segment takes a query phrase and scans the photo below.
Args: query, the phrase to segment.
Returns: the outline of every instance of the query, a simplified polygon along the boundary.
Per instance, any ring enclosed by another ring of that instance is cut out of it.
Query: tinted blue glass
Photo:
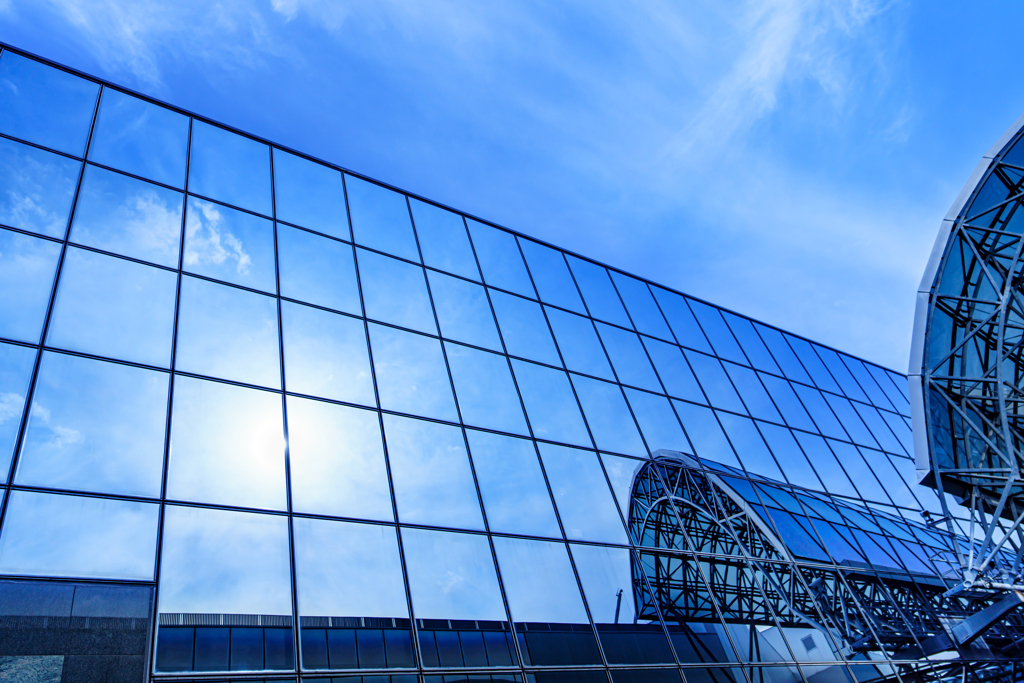
[[[711,343],[717,355],[722,358],[743,364],[748,364],[748,362],[724,320],[719,309],[697,301],[690,300],[691,309]]]
[[[177,277],[175,273],[70,247],[66,253],[47,339],[47,344],[61,348],[164,367],[169,365],[173,326],[175,289]]]
[[[591,445],[585,424],[580,413],[567,375],[562,371],[516,360],[512,360],[513,369],[530,422],[533,434],[537,438],[587,446]]]
[[[278,223],[277,230],[279,270],[281,296],[301,300],[312,304],[358,315],[362,313],[351,246]]]
[[[804,406],[810,414],[819,431],[826,436],[841,439],[849,438],[830,407],[826,402],[822,393],[816,389],[800,384],[791,384],[791,388],[795,390]],[[775,387],[765,378],[773,392]]]
[[[719,414],[720,421],[727,435],[734,446],[744,466],[749,473],[768,477],[777,481],[785,481],[778,465],[768,449],[753,420],[724,412]]]
[[[626,544],[627,540],[617,508],[597,454],[592,452],[548,444],[539,444],[542,460],[554,494],[556,508],[562,521],[566,536],[573,539]]]
[[[843,363],[849,370],[865,393],[869,398],[870,402],[881,409],[886,410],[892,410],[894,408],[892,403],[868,371],[864,363],[854,358],[843,354],[838,354]]]
[[[892,403],[896,410],[902,414],[909,416],[909,404],[907,400],[907,379],[903,377],[898,377],[876,366],[865,363],[865,367]]]
[[[840,389],[813,349],[810,343],[806,341],[787,334],[784,336],[808,373],[813,379],[813,383],[824,390],[836,393],[842,393]]]
[[[856,492],[849,479],[822,437],[816,435],[795,431],[794,433],[799,443],[827,492],[838,495],[856,496]]]
[[[97,84],[5,50],[0,60],[0,90],[5,104],[0,111],[0,132],[66,153],[81,157],[84,153],[99,88]]]
[[[618,385],[576,375],[570,375],[571,379],[597,446],[601,450],[640,456],[646,455],[646,450],[629,409]]]
[[[789,429],[775,425],[759,422],[758,426],[781,468],[790,482],[796,485],[813,489],[820,490],[821,486],[813,470],[808,467],[806,458]]]
[[[60,244],[0,229],[0,337],[21,341],[38,342],[42,328],[61,248]]]
[[[666,397],[628,388],[624,390],[650,452],[662,449],[690,452],[690,447],[677,418],[667,398]]]
[[[827,441],[851,481],[859,493],[859,497],[873,501],[889,503],[889,499],[861,455],[857,448],[847,443],[831,440]]]
[[[672,402],[691,442],[697,456],[731,466],[739,467],[739,463],[713,411],[707,408],[679,401],[673,400]]]
[[[679,294],[657,287],[652,287],[653,292],[679,343],[684,346],[707,353],[714,353],[690,308],[685,297]]]
[[[773,328],[767,327],[759,323],[754,323],[754,327],[771,352],[774,359],[788,379],[808,384],[812,384],[810,377],[806,372],[781,332]]]
[[[793,385],[775,376],[758,373],[768,391],[774,400],[776,406],[781,413],[787,424],[793,427],[810,431],[816,431],[813,423],[793,391],[794,386],[798,387],[817,394],[815,390],[799,385]],[[820,393],[817,398],[820,402]]]
[[[0,224],[53,237],[64,237],[81,163],[58,155],[5,139],[0,139],[0,187],[4,188],[0,196]]]
[[[722,314],[731,330],[735,335],[752,366],[759,370],[781,375],[781,371],[765,345],[755,330],[751,321],[723,310]]]
[[[524,263],[521,258],[515,237],[511,234],[471,220],[467,220],[469,230],[485,283],[493,287],[497,287],[532,298],[537,298]]]
[[[558,366],[562,365],[542,310],[540,304],[494,290],[490,290],[490,297],[508,354]]]
[[[353,403],[374,406],[375,401],[364,326],[361,320],[283,301],[281,307],[283,329],[286,384],[288,391]]]
[[[183,195],[178,192],[87,164],[69,238],[73,242],[151,262],[176,269],[178,264],[183,204]]]
[[[565,256],[570,265],[574,278],[582,294],[589,312],[592,317],[626,327],[631,329],[632,325],[606,270],[601,266],[570,255]]]
[[[464,424],[518,434],[527,435],[528,431],[519,398],[505,357],[455,344],[445,343],[447,357]]]
[[[562,356],[568,369],[574,371],[596,376],[613,381],[614,376],[601,343],[590,320],[558,309],[545,307],[546,313]]]
[[[836,352],[818,345],[812,346],[842,390],[845,395],[852,399],[868,402],[868,398],[851,374],[845,364],[843,364]]]
[[[851,404],[849,400],[829,393],[823,393],[823,395],[834,412],[852,441],[857,444],[877,448],[878,445]]]
[[[660,383],[652,367],[638,336],[634,333],[597,322],[597,328],[620,382],[657,392],[663,391]]]
[[[168,374],[61,354],[46,353],[42,359],[33,400],[33,405],[15,480],[21,484],[104,493],[157,497],[160,493],[167,405]]]
[[[89,160],[180,189],[184,186],[188,145],[189,121],[187,116],[106,87],[102,95],[98,115],[89,150]]]
[[[686,360],[677,346],[649,338],[641,338],[669,395],[700,403],[706,403],[703,393]]]
[[[883,450],[901,455],[909,455],[909,452],[905,452],[900,443],[874,407],[856,402],[851,402],[857,412]]]
[[[425,265],[464,277],[480,281],[480,277],[475,258],[462,217],[457,214],[410,197],[410,204],[420,247]]]
[[[186,276],[181,284],[176,365],[178,370],[280,389],[279,347],[277,305],[273,298],[251,292]]]
[[[723,369],[719,360],[713,357],[690,351],[684,353],[713,407],[725,409],[743,413],[745,410],[729,379]]]
[[[188,188],[190,192],[268,216],[272,215],[270,157],[269,147],[254,140],[202,122],[195,119],[192,129]]]
[[[345,179],[355,243],[419,263],[419,253],[405,196],[376,184],[346,174]]]
[[[913,436],[910,427],[904,419],[898,415],[881,409],[879,413],[894,433],[907,454],[913,453]]]
[[[366,314],[368,318],[431,334],[438,334],[434,319],[423,268],[369,251],[358,249],[357,256]]]
[[[0,343],[0,472],[5,473],[9,471],[13,449],[21,423],[29,384],[36,353],[35,349]],[[0,479],[6,480],[6,474],[0,474]]]
[[[440,343],[435,339],[382,326],[370,324],[370,335],[373,361],[377,382],[381,408],[394,411],[457,422],[458,417]]]
[[[580,313],[585,314],[586,312],[564,258],[561,252],[525,239],[518,239],[535,285],[542,301]]]
[[[344,185],[339,171],[275,148],[273,152],[275,205],[276,215],[278,219],[299,225],[321,233],[347,240],[351,239],[346,212]]]
[[[886,454],[870,449],[860,449],[862,455],[867,462],[869,467],[884,489],[895,504],[912,508],[920,508],[919,504],[909,490],[900,474],[895,468]],[[898,531],[889,532],[898,535]]]
[[[635,328],[642,333],[670,341],[675,341],[667,324],[646,283],[631,277],[612,271],[611,275],[634,324]]]
[[[567,623],[585,624],[589,622],[565,544],[561,543],[494,537],[494,545],[512,617],[516,621]]]
[[[750,415],[756,418],[778,422],[782,420],[771,399],[754,371],[746,367],[727,362],[723,364],[745,404]]]
[[[189,196],[186,225],[183,264],[185,271],[271,293],[276,293],[276,282],[273,225],[270,220]]]
[[[427,270],[428,279],[439,326],[443,337],[498,351],[502,350],[501,343],[485,290],[482,286],[433,271]]]

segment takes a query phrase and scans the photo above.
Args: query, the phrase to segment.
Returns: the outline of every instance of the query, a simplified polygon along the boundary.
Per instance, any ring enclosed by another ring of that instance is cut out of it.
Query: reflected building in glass
[[[0,419],[0,677],[28,681],[331,681],[335,683],[578,682],[757,683],[1016,679],[1024,626],[1013,614],[966,644],[949,637],[973,608],[944,594],[958,580],[957,533],[931,523],[943,508],[934,489],[917,487],[905,376],[341,169],[6,48],[0,55]]]

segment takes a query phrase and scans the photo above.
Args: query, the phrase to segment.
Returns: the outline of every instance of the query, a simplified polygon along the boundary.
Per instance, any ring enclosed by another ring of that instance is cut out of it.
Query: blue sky
[[[914,295],[939,222],[982,154],[1024,110],[1024,91],[1016,68],[1022,5],[1010,2],[971,3],[780,0],[661,2],[435,2],[304,0],[235,1],[0,0],[0,39],[137,90],[896,369],[906,370]]]

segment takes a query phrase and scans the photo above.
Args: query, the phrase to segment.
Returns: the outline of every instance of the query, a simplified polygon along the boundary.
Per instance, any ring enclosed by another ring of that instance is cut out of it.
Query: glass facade
[[[730,683],[962,679],[975,671],[1014,677],[1020,636],[1013,621],[967,647],[941,640],[966,608],[943,594],[957,581],[956,535],[933,527],[928,516],[943,509],[935,490],[916,486],[907,377],[377,182],[5,48],[0,57],[0,356],[0,671],[34,681],[346,681],[366,683],[719,681]]]

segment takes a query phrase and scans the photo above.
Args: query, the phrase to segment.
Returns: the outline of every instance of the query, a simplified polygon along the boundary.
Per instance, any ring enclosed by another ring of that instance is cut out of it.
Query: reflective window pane
[[[634,475],[645,461],[603,453],[600,457],[605,467],[614,495],[618,502],[623,517],[628,521]]]
[[[378,414],[374,412],[289,396],[288,403],[289,448],[290,475],[293,510],[300,512],[376,520],[394,521]]]
[[[646,450],[635,423],[618,385],[576,375],[570,376],[597,447],[602,450],[641,456],[646,455]]]
[[[567,376],[564,372],[517,360],[512,360],[513,369],[534,435],[538,438],[585,446],[592,445]]]
[[[821,392],[815,388],[793,383],[791,388],[796,390],[802,404],[806,408],[818,429],[809,431],[819,431],[826,436],[841,439],[849,438]],[[769,387],[774,391],[774,387],[769,383]]]
[[[0,479],[6,481],[6,474],[9,470],[13,451],[23,415],[28,388],[37,352],[33,349],[7,344],[0,344],[0,474]]]
[[[0,111],[0,132],[79,157],[83,156],[99,88],[97,84],[6,50],[0,58],[0,90],[3,94],[4,106]]]
[[[474,254],[461,216],[431,204],[410,197],[410,203],[423,259],[424,265],[478,281],[480,278]]]
[[[566,536],[570,539],[627,544],[627,540],[617,508],[596,453],[548,444],[539,444],[542,459],[554,496],[556,508],[562,521]]]
[[[679,347],[649,338],[641,338],[663,384],[669,395],[699,403],[706,403],[704,395]]]
[[[13,491],[11,495],[0,541],[0,571],[6,574],[151,581],[153,577],[159,506],[154,504],[21,491]]]
[[[381,408],[394,411],[457,422],[458,416],[439,340],[378,325],[370,324],[373,364],[375,370]]]
[[[273,150],[275,203],[276,218],[338,238],[351,239],[346,212],[344,187],[341,172],[276,148]]]
[[[379,185],[346,174],[345,178],[355,243],[416,262],[420,261],[417,245],[405,196]]]
[[[561,365],[556,348],[540,305],[534,302],[491,289],[490,296],[508,354],[557,366]]]
[[[705,335],[698,324],[688,304],[686,298],[679,294],[657,287],[651,287],[659,303],[661,308],[669,322],[677,340],[683,346],[707,353],[713,353]]]
[[[176,273],[75,248],[67,248],[47,339],[49,345],[71,350],[164,367],[169,365],[173,326]]]
[[[176,367],[180,370],[274,388],[280,388],[279,345],[276,302],[273,298],[231,287],[185,276],[181,284],[181,298],[179,316]]]
[[[358,249],[357,256],[366,312],[368,318],[431,334],[437,334],[423,268],[366,250]]]
[[[542,301],[583,314],[587,314],[572,277],[561,252],[529,240],[519,238],[519,242],[538,292]]]
[[[630,320],[612,283],[606,270],[601,266],[570,255],[565,255],[570,266],[575,280],[582,294],[589,312],[592,317],[629,328],[633,327]]]
[[[685,352],[686,357],[713,407],[720,408],[742,413],[746,411],[728,377],[725,373],[720,362],[717,358],[694,352]]]
[[[184,250],[183,267],[184,271],[276,294],[276,283],[273,226],[270,220],[189,196]]]
[[[510,610],[515,621],[524,622],[589,623],[565,545],[561,543],[494,537],[494,544]]]
[[[633,333],[614,327],[599,323],[597,327],[620,382],[657,392],[661,392],[662,388],[640,341],[640,337]]]
[[[634,324],[637,331],[669,341],[675,341],[646,283],[631,277],[612,271],[611,275]]]
[[[646,441],[648,449],[652,452],[661,449],[684,451],[690,450],[687,440],[667,398],[626,387],[624,391]]]
[[[467,343],[501,352],[502,346],[484,287],[463,280],[432,271],[427,271],[432,296],[442,337]]]
[[[374,407],[375,400],[364,326],[361,320],[289,302],[282,302],[281,309],[283,325],[286,384],[288,391]]]
[[[561,538],[551,499],[539,463],[535,447],[531,441],[471,430],[466,431],[489,526],[492,532],[543,536]]]
[[[0,140],[0,224],[53,237],[63,238],[66,230],[81,163],[67,158],[6,139]]]
[[[793,436],[793,432],[780,426],[759,422],[758,426],[781,468],[790,482],[797,485],[821,491],[821,486],[813,470],[807,466],[806,458]]]
[[[715,412],[707,408],[679,401],[673,400],[672,402],[690,440],[697,456],[730,466],[739,467],[736,457],[715,416]]]
[[[731,330],[739,342],[746,356],[754,368],[779,375],[781,371],[761,339],[757,334],[750,320],[725,311],[722,314]]]
[[[856,496],[857,494],[847,475],[822,437],[797,431],[793,431],[796,438],[822,483],[825,491],[837,495]]]
[[[797,387],[818,393],[812,389],[791,384],[775,376],[758,373],[760,377],[786,422],[789,426],[810,431],[816,431],[813,423],[793,391],[793,387]]]
[[[160,495],[167,407],[168,374],[61,354],[45,353],[41,362],[29,420],[15,481],[25,485],[153,497]]]
[[[568,369],[614,381],[614,377],[605,352],[590,320],[558,309],[545,307],[546,313],[562,356]]]
[[[746,359],[735,338],[723,319],[719,309],[695,300],[690,300],[691,309],[718,356],[722,358],[743,364],[748,364]]]
[[[869,399],[835,351],[823,347],[819,345],[812,346],[834,379],[839,385],[846,396],[852,399],[869,403]]]
[[[471,529],[484,529],[476,489],[461,429],[451,426],[389,415],[384,415],[384,427],[399,519],[404,523],[420,524]]]
[[[850,440],[857,444],[877,448],[879,446],[848,399],[828,393],[822,393],[827,402],[849,435]]]
[[[536,296],[524,263],[520,256],[519,250],[515,237],[510,233],[491,227],[470,219],[467,223],[480,267],[486,284],[532,298]]]
[[[863,362],[844,354],[838,354],[844,364],[849,370],[872,404],[884,410],[895,410],[894,405],[872,376]]]
[[[21,341],[37,343],[40,337],[61,248],[60,244],[0,229],[0,337]]]
[[[783,336],[781,332],[776,329],[765,326],[759,323],[754,323],[754,327],[772,354],[774,359],[788,379],[808,384],[812,384],[811,380]]]
[[[901,445],[880,415],[878,410],[871,406],[856,402],[851,402],[858,414],[867,426],[869,430],[883,450],[901,455],[909,455],[909,452],[905,452]]]
[[[277,230],[279,270],[281,296],[296,299],[316,305],[358,315],[362,312],[351,246],[278,223]]]
[[[69,239],[76,243],[177,269],[178,263],[183,205],[183,197],[181,193],[94,166],[88,164],[84,175]]]
[[[89,151],[89,160],[174,187],[183,188],[185,179],[189,126],[188,116],[109,88],[104,88]]]
[[[755,372],[747,367],[726,362],[722,364],[732,380],[734,385],[740,394],[748,412],[755,418],[777,422],[781,422],[782,418]]]
[[[521,404],[505,357],[455,344],[445,343],[446,352],[464,424],[527,436],[528,432]]]
[[[283,426],[281,399],[279,394],[179,376],[174,385],[170,459],[167,481],[167,496],[174,499],[206,503],[274,509],[286,509]]]
[[[270,160],[269,146],[257,141],[199,121],[193,120],[188,188],[190,192],[267,216],[272,215]]]
[[[778,481],[785,481],[785,478],[755,425],[754,421],[748,418],[722,412],[719,418],[743,465],[749,473],[768,477]]]
[[[783,335],[795,353],[799,358],[802,365],[806,371],[813,379],[815,385],[824,390],[836,393],[842,393],[839,387],[818,356],[808,341],[788,335]]]

